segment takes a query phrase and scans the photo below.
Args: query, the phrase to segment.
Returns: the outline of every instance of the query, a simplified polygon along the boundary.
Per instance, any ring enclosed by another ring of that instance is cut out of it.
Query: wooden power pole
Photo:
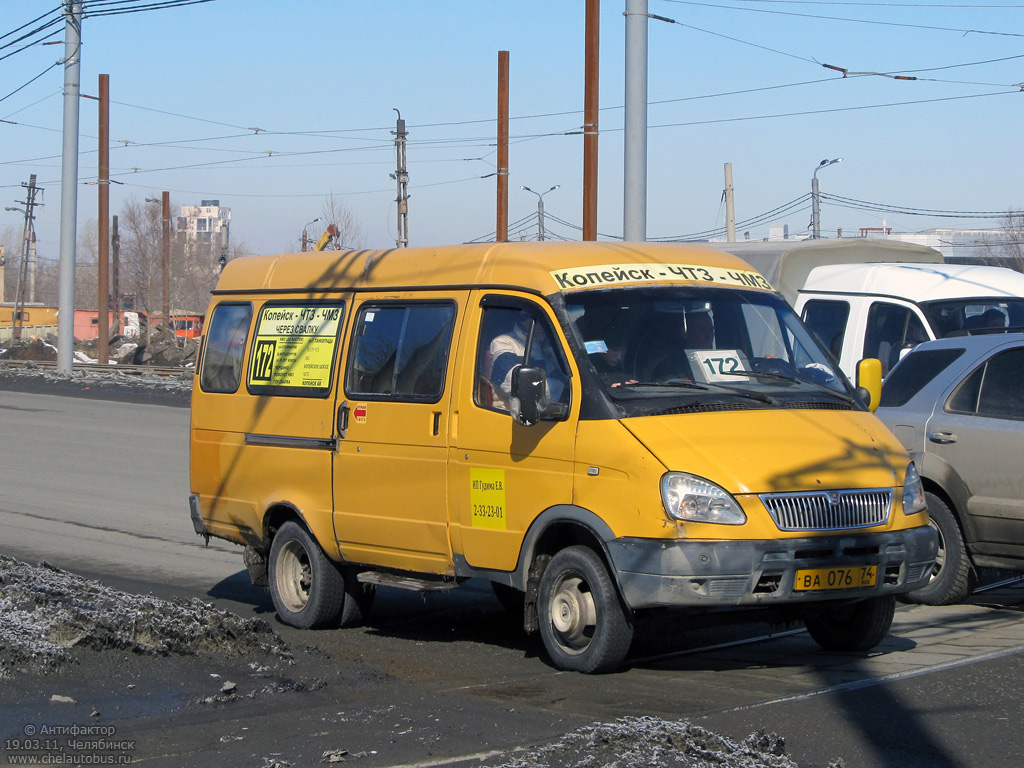
[[[509,129],[509,51],[498,51],[498,110],[497,143],[498,159],[497,182],[497,215],[496,242],[506,242],[508,238],[508,188],[509,164],[508,151]]]

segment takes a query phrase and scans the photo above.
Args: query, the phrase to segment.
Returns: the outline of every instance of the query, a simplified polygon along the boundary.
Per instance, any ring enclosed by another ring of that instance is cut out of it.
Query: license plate
[[[794,589],[798,591],[829,590],[869,587],[875,585],[877,572],[877,565],[813,569],[796,570]]]

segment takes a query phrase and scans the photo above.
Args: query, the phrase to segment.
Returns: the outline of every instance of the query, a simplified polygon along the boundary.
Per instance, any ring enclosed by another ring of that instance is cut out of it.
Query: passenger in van
[[[488,347],[489,370],[487,374],[494,396],[492,406],[500,410],[508,410],[511,397],[511,382],[513,369],[523,363],[526,341],[531,319],[529,311],[521,310],[516,315],[514,325],[510,330],[494,337]]]

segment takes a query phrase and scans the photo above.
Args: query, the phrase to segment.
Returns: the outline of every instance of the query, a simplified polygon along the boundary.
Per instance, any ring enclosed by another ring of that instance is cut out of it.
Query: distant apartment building
[[[228,248],[231,208],[221,207],[218,200],[202,200],[198,206],[181,206],[177,224],[178,237],[183,239],[183,245],[187,254],[198,255],[208,251],[212,263],[216,264],[221,255],[226,256]]]

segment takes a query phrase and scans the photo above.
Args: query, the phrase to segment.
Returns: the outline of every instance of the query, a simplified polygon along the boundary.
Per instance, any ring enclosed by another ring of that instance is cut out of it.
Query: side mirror
[[[544,419],[558,419],[564,417],[567,407],[561,403],[553,403],[548,400],[546,374],[542,368],[520,365],[512,370],[510,412],[514,419],[524,426],[531,426]]]
[[[871,412],[875,411],[879,405],[882,385],[881,361],[874,358],[866,358],[859,362],[857,368],[857,394]]]

